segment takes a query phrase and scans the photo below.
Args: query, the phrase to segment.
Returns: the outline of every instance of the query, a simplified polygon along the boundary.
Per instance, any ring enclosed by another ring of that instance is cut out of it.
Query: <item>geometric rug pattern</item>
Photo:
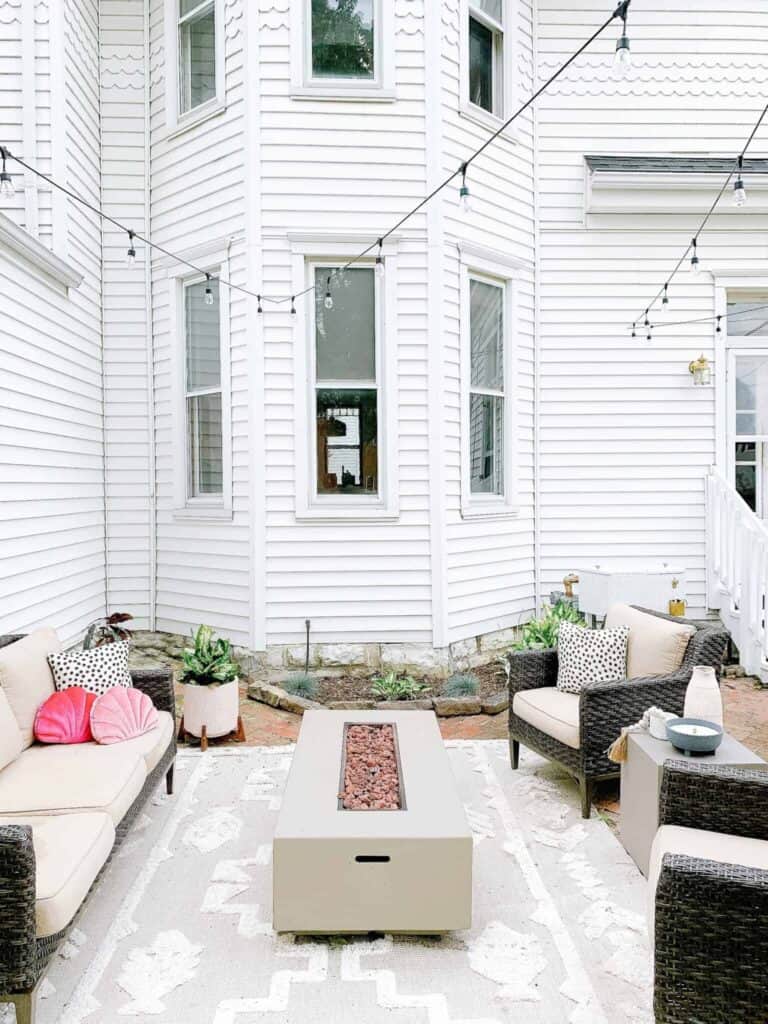
[[[646,930],[644,881],[608,827],[596,815],[583,822],[575,784],[556,767],[523,748],[519,771],[511,772],[506,741],[448,741],[450,762],[474,836],[473,926],[470,930],[439,937],[390,936],[313,938],[274,934],[271,925],[271,842],[293,746],[179,753],[176,794],[168,799],[160,789],[139,816],[70,937],[55,958],[39,995],[39,1024],[109,1024],[130,1020],[172,1024],[337,1024],[652,1024],[650,956]]]

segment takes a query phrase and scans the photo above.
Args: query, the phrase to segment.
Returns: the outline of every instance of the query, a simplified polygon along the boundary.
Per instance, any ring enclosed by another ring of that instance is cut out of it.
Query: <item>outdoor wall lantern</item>
[[[709,386],[712,382],[712,371],[711,366],[707,358],[702,353],[697,359],[690,362],[688,368],[693,378],[693,384],[697,386]]]

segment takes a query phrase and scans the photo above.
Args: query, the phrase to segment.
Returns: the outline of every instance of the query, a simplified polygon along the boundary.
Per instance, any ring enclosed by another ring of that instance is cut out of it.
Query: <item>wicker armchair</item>
[[[663,853],[655,893],[655,976],[654,1005],[657,1024],[687,1024],[694,1020],[706,1024],[763,1024],[768,1018],[768,804],[768,772],[685,762],[670,762],[665,764],[660,801],[660,826],[673,825],[692,830],[690,835],[677,836],[676,850],[688,845],[687,853]],[[763,869],[704,858],[713,852],[713,832],[760,842],[749,844],[753,860],[764,842]],[[658,832],[656,841],[663,850],[664,832]]]
[[[578,719],[578,747],[565,743],[520,717],[514,712],[514,697],[522,691],[556,686],[558,659],[556,648],[508,653],[509,695],[509,730],[510,756],[513,769],[518,768],[520,743],[565,767],[579,781],[583,818],[589,818],[594,783],[600,780],[619,776],[618,766],[607,759],[606,751],[624,727],[635,723],[649,707],[656,705],[682,715],[686,689],[695,665],[711,666],[719,673],[729,635],[720,624],[703,624],[654,612],[648,613],[677,622],[687,622],[695,627],[679,670],[671,675],[588,683],[580,693]]]
[[[30,826],[13,824],[0,826],[0,1003],[11,1002],[15,1005],[17,1024],[33,1024],[35,1012],[35,989],[49,961],[76,921],[77,914],[64,930],[44,938],[36,938],[36,900],[35,857]],[[150,696],[156,708],[169,712],[174,719],[172,738],[160,761],[148,776],[142,789],[117,826],[113,854],[130,829],[141,808],[165,775],[167,793],[172,794],[174,762],[176,751],[175,698],[172,671],[166,668],[131,670],[132,684]],[[0,636],[0,648],[22,638],[23,634]],[[108,860],[96,880],[94,886],[108,865]]]

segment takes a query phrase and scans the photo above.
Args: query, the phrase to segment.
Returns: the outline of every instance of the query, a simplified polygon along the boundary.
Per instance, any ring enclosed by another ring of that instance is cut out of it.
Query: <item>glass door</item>
[[[761,518],[768,518],[768,293],[756,292],[729,293],[727,302],[728,374],[728,454],[732,484],[751,509]]]

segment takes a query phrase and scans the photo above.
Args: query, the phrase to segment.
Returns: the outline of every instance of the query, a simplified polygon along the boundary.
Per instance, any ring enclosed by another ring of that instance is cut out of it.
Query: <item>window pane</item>
[[[493,113],[493,33],[481,23],[470,17],[469,22],[469,97],[470,101],[488,111]]]
[[[312,76],[319,77],[369,79],[374,77],[374,0],[312,0]]]
[[[188,462],[190,478],[189,483],[190,496],[221,494],[223,489],[222,478],[222,416],[221,393],[191,397],[187,399],[187,412],[189,453]]]
[[[504,494],[503,468],[504,401],[501,397],[470,394],[470,488],[472,493]]]
[[[317,494],[376,494],[378,489],[377,422],[377,394],[375,390],[334,390],[321,388],[317,390],[316,422],[317,465],[318,471]]]
[[[375,275],[373,269],[351,269],[333,277],[331,283],[332,309],[326,309],[324,304],[327,288],[328,268],[315,268],[316,333],[316,377],[318,381],[345,380],[372,381],[376,379],[375,351]]]
[[[756,467],[753,465],[746,465],[742,464],[736,466],[735,477],[735,485],[737,491],[753,511],[756,511]]]
[[[735,360],[736,410],[736,434],[755,434],[764,435],[768,434],[768,356],[738,356]]]
[[[496,21],[502,23],[503,5],[503,0],[472,0],[472,5],[481,10]]]
[[[196,8],[201,7],[203,0],[180,0],[180,9],[179,11],[180,17],[183,17]]]
[[[503,288],[475,280],[470,280],[471,386],[504,391],[503,347]]]
[[[756,463],[756,447],[755,442],[740,442],[735,445],[736,453],[736,462],[747,463]]]
[[[181,25],[179,29],[180,41],[180,109],[182,113],[192,109],[215,97],[216,93],[215,70],[215,17],[213,5],[200,15]]]
[[[731,336],[755,336],[768,335],[768,308],[757,309],[758,306],[768,307],[768,295],[764,296],[757,296],[749,301],[731,302],[727,303],[727,333]]]
[[[213,278],[210,282],[200,282],[185,287],[185,311],[187,374],[186,391],[193,391],[211,388],[219,388],[221,383],[220,356],[219,283]],[[205,291],[207,287],[211,290],[214,300],[212,305],[205,304]]]

